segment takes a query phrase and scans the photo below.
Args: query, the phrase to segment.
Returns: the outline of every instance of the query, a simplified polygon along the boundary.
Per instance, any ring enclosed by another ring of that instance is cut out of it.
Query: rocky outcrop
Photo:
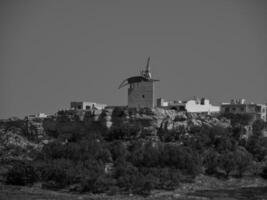
[[[230,121],[224,118],[219,119],[218,117],[205,114],[193,114],[182,112],[178,112],[174,110],[169,110],[160,108],[152,109],[129,109],[121,107],[110,107],[100,111],[78,111],[70,110],[57,112],[57,115],[46,119],[43,123],[45,132],[58,135],[64,133],[86,132],[88,129],[108,132],[111,130],[119,130],[117,129],[125,130],[129,132],[140,132],[136,135],[144,137],[157,137],[158,131],[178,131],[182,130],[185,132],[189,132],[194,128],[199,128],[204,126],[211,127],[213,126],[230,127]]]
[[[45,131],[44,133],[42,121],[38,119],[34,120],[11,118],[13,119],[3,120],[0,123],[0,160],[3,164],[3,162],[8,162],[16,160],[31,160],[34,154],[33,152],[37,152],[41,150],[44,144],[47,143],[46,136]]]
[[[24,137],[22,135],[20,131],[21,131],[20,129],[16,128],[11,128],[13,129],[9,129],[6,133],[2,135],[1,140],[1,144],[6,147],[8,148],[11,147],[16,147],[14,146],[20,147],[24,149],[29,147],[34,148],[38,147],[37,146],[35,143],[31,142]]]

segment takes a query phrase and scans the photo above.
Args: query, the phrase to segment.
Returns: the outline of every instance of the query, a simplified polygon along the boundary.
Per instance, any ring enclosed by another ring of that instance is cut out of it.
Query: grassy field
[[[0,184],[0,200],[71,200],[140,200],[209,200],[267,200],[267,180],[257,177],[230,178],[226,179],[220,179],[213,177],[201,175],[195,178],[194,182],[183,182],[177,189],[173,191],[153,190],[150,196],[146,197],[135,195],[131,195],[127,194],[110,196],[105,194],[96,194],[86,193],[82,194],[78,193],[71,193],[66,190],[68,189],[56,191],[42,189],[40,184],[36,184],[32,187],[26,187]]]
[[[267,199],[267,187],[252,187],[231,189],[209,190],[200,190],[189,193],[180,193],[176,191],[169,192],[159,191],[153,193],[152,196],[147,197],[137,196],[121,195],[109,196],[102,194],[103,195],[85,194],[73,194],[65,192],[42,190],[44,189],[36,188],[25,187],[15,186],[10,186],[2,185],[0,188],[0,200],[49,200],[103,200],[124,200],[128,199],[133,200],[145,200],[143,199],[152,200],[214,200],[263,200]]]

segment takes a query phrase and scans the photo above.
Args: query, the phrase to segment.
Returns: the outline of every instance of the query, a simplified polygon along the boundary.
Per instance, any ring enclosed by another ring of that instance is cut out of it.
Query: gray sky
[[[172,100],[176,99],[185,100],[195,96],[204,96],[211,99],[214,104],[234,98],[243,97],[251,101],[262,103],[267,102],[267,9],[267,1],[261,0],[237,0],[233,1],[225,0],[177,0],[171,1],[141,0],[123,1],[113,0],[77,0],[73,1],[47,0],[43,1],[33,0],[16,1],[8,0],[2,0],[0,4],[0,118],[4,118],[42,112],[54,114],[59,108],[69,108],[69,102],[73,100],[83,100],[94,101],[111,105],[126,105],[126,89],[117,90],[118,86],[123,79],[136,74],[145,66],[147,56],[151,56],[152,77],[160,79],[156,84],[156,96]]]

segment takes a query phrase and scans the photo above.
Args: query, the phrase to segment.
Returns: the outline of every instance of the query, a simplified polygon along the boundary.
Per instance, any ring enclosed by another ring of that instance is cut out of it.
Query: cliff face
[[[3,122],[0,123],[0,150],[9,149],[12,147],[18,147],[25,150],[32,149],[40,149],[44,141],[46,142],[46,135],[54,136],[58,136],[66,134],[81,134],[79,133],[89,134],[94,132],[99,133],[108,137],[112,134],[116,137],[126,139],[133,139],[142,138],[155,140],[159,140],[159,133],[166,131],[174,131],[178,132],[189,133],[192,129],[207,126],[211,127],[214,126],[230,127],[230,121],[224,118],[220,119],[214,116],[183,113],[172,110],[159,109],[159,108],[153,110],[145,109],[138,110],[134,109],[130,109],[115,107],[117,108],[108,108],[101,111],[60,111],[52,117],[42,120],[20,120],[16,119]]]
[[[199,115],[179,112],[172,110],[161,109],[159,108],[153,110],[147,109],[141,109],[139,110],[116,107],[114,108],[107,108],[101,111],[60,111],[54,116],[42,120],[38,119],[32,120],[11,120],[0,123],[0,149],[5,149],[10,147],[8,146],[16,146],[22,149],[28,149],[28,147],[35,149],[41,149],[43,141],[47,142],[47,135],[53,136],[57,136],[69,134],[81,134],[100,133],[108,137],[112,134],[119,138],[126,139],[134,139],[143,138],[147,139],[158,140],[160,133],[176,131],[174,132],[181,132],[185,134],[190,133],[192,129],[204,127],[211,127],[213,126],[230,127],[230,120],[204,114]]]
[[[211,127],[213,126],[230,127],[230,121],[224,118],[220,119],[216,117],[205,114],[199,114],[201,115],[178,112],[174,110],[169,110],[157,108],[153,110],[145,109],[135,110],[137,109],[115,108],[107,108],[102,111],[60,111],[55,117],[46,119],[43,124],[45,132],[49,134],[73,133],[78,132],[85,131],[89,129],[96,129],[100,131],[104,131],[109,132],[113,130],[126,130],[129,132],[138,132],[137,135],[149,136],[157,137],[159,131],[178,131],[183,130],[183,132],[189,132],[193,128],[207,126]]]
[[[0,162],[4,165],[3,163],[7,163],[13,160],[30,160],[35,156],[34,152],[37,152],[41,150],[44,144],[48,142],[46,139],[46,135],[43,129],[43,124],[41,119],[37,119],[31,120],[13,118],[15,119],[3,120],[0,121]],[[0,175],[1,173],[1,167],[0,169]]]

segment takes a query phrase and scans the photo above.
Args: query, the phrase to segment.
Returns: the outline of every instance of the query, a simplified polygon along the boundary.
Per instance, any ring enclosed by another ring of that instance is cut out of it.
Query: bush
[[[138,178],[137,178],[135,183],[134,184],[134,193],[139,194],[145,196],[151,195],[150,194],[152,189],[154,189],[157,184],[157,178],[150,174],[144,176],[140,174]]]
[[[267,165],[263,170],[261,174],[261,176],[265,179],[267,179]]]
[[[261,137],[262,136],[253,135],[251,136],[250,136],[248,140],[246,145],[245,146],[248,152],[249,152],[253,155],[253,159],[257,161],[262,161],[265,157],[267,154],[267,138]]]
[[[252,126],[253,134],[258,136],[262,136],[262,132],[263,130],[266,126],[266,121],[265,123],[262,119],[259,119],[255,120]]]
[[[160,159],[161,163],[163,163],[165,167],[169,167],[179,169],[183,172],[187,174],[195,175],[199,173],[200,171],[200,158],[197,152],[194,152],[192,148],[176,145],[164,145]]]
[[[252,163],[252,156],[247,152],[245,148],[241,148],[237,149],[234,153],[234,156],[236,167],[237,172],[239,177],[242,177],[243,173],[249,168],[251,163]]]
[[[112,143],[111,144],[109,148],[112,156],[112,160],[115,161],[119,159],[121,160],[123,160],[121,159],[126,160],[126,158],[128,153],[127,149],[124,144],[120,141],[116,141]]]
[[[25,162],[16,162],[13,166],[8,172],[7,174],[6,181],[7,184],[20,185],[31,185],[36,181],[38,180],[38,177],[35,171],[33,166]]]
[[[210,175],[212,174],[216,174],[217,173],[217,169],[219,164],[219,158],[220,154],[213,149],[210,149],[206,151],[203,156],[203,164],[205,168],[205,172]]]
[[[75,162],[71,160],[63,159],[58,159],[47,162],[43,162],[39,163],[36,169],[40,175],[41,181],[45,182],[47,186],[51,185],[51,188],[63,188],[70,185],[75,184],[80,184],[81,186],[79,190],[84,191],[91,191],[91,192],[95,191],[94,186],[95,182],[97,181],[100,176],[104,174],[104,165],[95,160],[87,160],[83,161]]]
[[[235,126],[239,124],[244,125],[249,125],[253,119],[253,116],[250,114],[237,114],[228,113],[224,114],[221,116],[231,120],[231,124],[234,126]]]
[[[110,162],[112,158],[109,150],[106,146],[104,142],[101,142],[97,140],[83,140],[85,141],[73,142],[69,142],[65,144],[60,142],[53,142],[46,145],[44,147],[41,154],[40,158],[45,160],[62,159],[67,159],[75,161],[80,161],[92,159],[96,159],[105,162]]]
[[[81,192],[87,192],[98,193],[102,193],[106,192],[115,187],[116,183],[116,181],[110,177],[104,175],[100,175],[98,176],[85,176],[81,182]]]
[[[111,195],[115,195],[119,193],[120,192],[120,188],[117,186],[110,186],[108,191],[107,194],[113,196]]]
[[[131,190],[133,187],[133,185],[136,181],[139,173],[137,168],[135,167],[130,163],[125,162],[123,163],[118,163],[115,167],[114,173],[114,177],[117,181],[117,185],[121,188],[122,188],[127,191]]]
[[[38,170],[41,175],[41,180],[45,182],[50,183],[57,188],[62,188],[74,182],[70,180],[73,178],[71,174],[67,174],[67,169],[68,169],[75,166],[70,162],[72,161],[62,159],[58,159],[58,160],[51,161],[47,163],[44,163],[40,166],[39,166]]]
[[[222,170],[224,170],[226,177],[228,177],[231,172],[235,169],[236,165],[234,154],[235,153],[231,152],[228,151],[222,154],[221,155],[219,159],[219,165]]]
[[[158,188],[161,189],[165,189],[170,190],[175,189],[175,187],[179,186],[180,181],[181,177],[181,173],[180,170],[167,168],[164,168],[157,170],[158,171],[156,175],[159,179],[159,183]]]

